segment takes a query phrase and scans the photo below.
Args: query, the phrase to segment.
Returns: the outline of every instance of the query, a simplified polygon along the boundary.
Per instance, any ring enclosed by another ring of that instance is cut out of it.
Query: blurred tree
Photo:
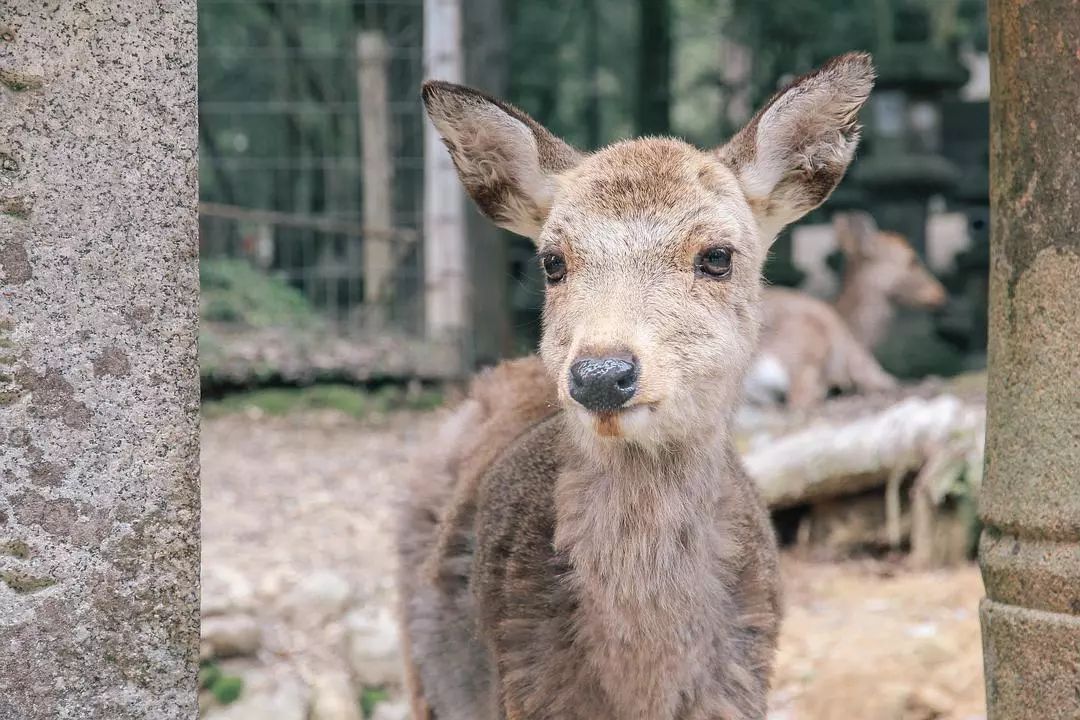
[[[670,97],[672,44],[671,31],[671,7],[668,0],[639,0],[638,17],[639,50],[638,55],[636,124],[638,135],[664,135],[670,133]]]

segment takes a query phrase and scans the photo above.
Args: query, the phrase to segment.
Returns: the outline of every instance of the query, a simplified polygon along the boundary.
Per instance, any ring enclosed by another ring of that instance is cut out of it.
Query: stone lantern
[[[883,26],[875,58],[879,73],[878,82],[864,115],[863,155],[853,169],[853,189],[882,228],[903,233],[920,253],[924,255],[928,203],[932,197],[949,194],[958,181],[958,170],[952,162],[942,155],[942,102],[966,83],[968,74],[955,53],[931,40],[930,18],[924,5],[907,4],[900,7]]]

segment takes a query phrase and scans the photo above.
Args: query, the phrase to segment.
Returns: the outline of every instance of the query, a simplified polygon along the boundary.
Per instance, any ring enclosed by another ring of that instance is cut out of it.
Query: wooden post
[[[17,720],[76,718],[190,720],[198,715],[199,575],[199,378],[197,358],[198,266],[198,184],[196,0],[121,3],[91,0],[81,3],[4,2],[0,24],[0,719]]]
[[[987,596],[981,606],[989,720],[1076,720],[1080,715],[1080,343],[1080,296],[1075,283],[1080,270],[1080,114],[1080,14],[1075,0],[1045,0],[1033,3],[990,0],[991,115],[990,164],[991,207],[990,312],[986,471],[979,503],[985,530],[980,541],[980,559]]]
[[[433,125],[426,121],[424,143],[424,242],[425,320],[428,339],[433,341],[454,343],[459,349],[460,371],[464,371],[468,363],[467,351],[469,303],[464,203],[463,194],[452,162]],[[463,77],[463,59],[461,49],[461,19],[460,0],[424,0],[424,61],[426,78],[461,82]]]
[[[363,254],[364,300],[367,320],[377,326],[385,319],[385,304],[392,279],[397,255],[391,232],[393,223],[393,172],[390,111],[387,78],[389,51],[382,31],[361,31],[357,37],[356,48],[362,167],[363,209],[364,227],[374,232],[363,236]]]

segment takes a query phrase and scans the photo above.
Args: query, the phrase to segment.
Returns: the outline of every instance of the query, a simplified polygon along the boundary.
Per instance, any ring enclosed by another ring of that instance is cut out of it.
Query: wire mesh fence
[[[423,75],[423,0],[200,0],[201,251],[205,269],[217,263],[242,263],[256,271],[256,277],[294,295],[321,322],[341,336],[389,333],[417,336],[422,332],[422,288],[423,122],[416,94]],[[243,312],[220,308],[210,320],[244,322]]]

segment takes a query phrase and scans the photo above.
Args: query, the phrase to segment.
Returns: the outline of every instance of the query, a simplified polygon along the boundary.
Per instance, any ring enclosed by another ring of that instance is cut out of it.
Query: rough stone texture
[[[991,158],[992,227],[987,452],[981,512],[987,527],[981,542],[981,558],[987,594],[982,610],[989,718],[1015,720],[1080,718],[1080,471],[1080,293],[1075,292],[1080,266],[1080,131],[1080,17],[1074,0],[1031,2],[991,0],[992,121]]]
[[[196,358],[197,250],[196,0],[85,0],[0,0],[0,559],[0,717],[6,720],[183,719],[195,718],[198,639],[198,382]]]

